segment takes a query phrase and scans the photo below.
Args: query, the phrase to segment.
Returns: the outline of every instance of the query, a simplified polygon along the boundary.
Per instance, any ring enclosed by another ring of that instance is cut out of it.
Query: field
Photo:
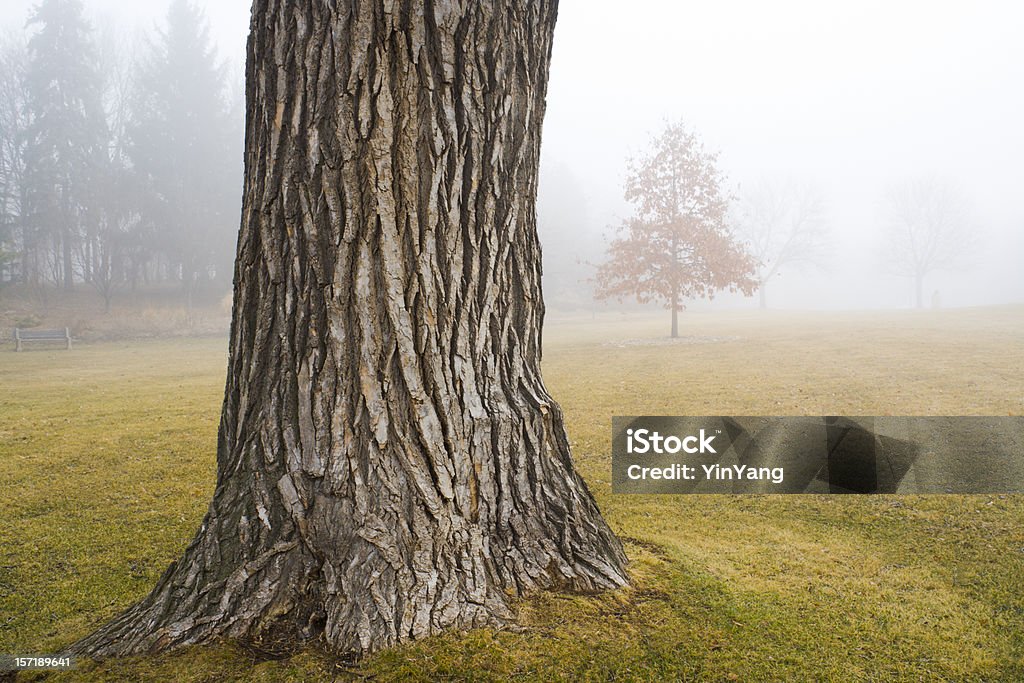
[[[610,420],[613,415],[671,414],[688,415],[1024,415],[1024,306],[912,313],[686,313],[681,320],[683,340],[667,341],[663,317],[602,316],[549,322],[545,337],[544,378],[565,411],[576,460],[610,523],[628,547],[633,586],[596,597],[543,594],[519,602],[521,630],[451,633],[351,662],[311,651],[272,661],[228,643],[154,657],[92,663],[47,680],[269,681],[399,680],[1024,681],[1024,496],[613,496],[610,491]],[[84,344],[74,350],[0,354],[0,653],[52,653],[85,634],[146,593],[189,541],[205,511],[215,478],[214,444],[224,378],[226,339],[210,338]]]

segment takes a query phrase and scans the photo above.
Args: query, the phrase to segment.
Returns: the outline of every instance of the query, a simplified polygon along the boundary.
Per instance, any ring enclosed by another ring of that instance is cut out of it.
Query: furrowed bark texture
[[[556,1],[287,2],[256,0],[248,48],[246,177],[227,383],[218,444],[218,480],[214,499],[197,536],[148,597],[72,649],[96,657],[146,652],[227,636],[269,649],[316,641],[336,651],[368,651],[455,627],[497,626],[509,618],[508,598],[542,587],[589,591],[624,585],[624,554],[573,467],[560,411],[544,387],[539,371],[542,307],[535,204],[541,128]]]

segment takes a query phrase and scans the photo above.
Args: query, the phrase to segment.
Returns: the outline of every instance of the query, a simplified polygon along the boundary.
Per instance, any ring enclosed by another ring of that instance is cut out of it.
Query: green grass
[[[549,387],[566,412],[575,458],[613,528],[627,542],[633,586],[595,597],[544,594],[519,602],[519,631],[451,633],[351,662],[311,651],[269,662],[228,643],[150,657],[90,664],[51,680],[322,681],[363,677],[384,680],[875,680],[1021,681],[1024,672],[1024,496],[613,496],[610,492],[610,418],[617,414],[1023,414],[1024,408],[1024,309],[1007,308],[915,314],[687,314],[683,318],[684,343],[664,343],[662,318],[625,319],[617,315],[548,324],[544,368]],[[213,493],[215,436],[224,378],[225,340],[204,339],[84,345],[71,351],[0,352],[0,653],[54,653],[144,595],[191,538]]]

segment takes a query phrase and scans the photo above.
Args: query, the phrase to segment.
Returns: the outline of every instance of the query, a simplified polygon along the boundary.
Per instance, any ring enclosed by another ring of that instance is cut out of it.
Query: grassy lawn
[[[613,528],[625,540],[631,560],[632,588],[595,597],[545,594],[520,602],[520,631],[452,633],[349,663],[312,651],[269,662],[228,643],[165,655],[91,664],[49,680],[324,681],[363,677],[384,680],[791,680],[1022,681],[1024,672],[1024,496],[613,496],[610,492],[610,424],[612,415],[798,415],[1021,415],[1024,406],[1024,307],[919,313],[688,313],[682,317],[683,339],[672,344],[663,338],[668,320],[607,314],[594,319],[551,321],[546,331],[544,370],[549,388],[566,412],[575,458]],[[224,380],[226,339],[85,344],[72,351],[0,352],[0,653],[54,653],[144,595],[190,540],[213,492],[215,436]]]

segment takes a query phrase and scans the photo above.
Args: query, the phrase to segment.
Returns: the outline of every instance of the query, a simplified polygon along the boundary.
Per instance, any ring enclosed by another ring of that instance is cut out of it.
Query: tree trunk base
[[[551,589],[588,593],[621,587],[628,583],[625,573],[605,562],[590,560],[573,566],[553,558],[549,567],[532,566],[520,577],[505,577],[509,586],[464,584],[462,572],[487,574],[489,569],[478,565],[483,558],[455,558],[446,584],[414,587],[412,594],[385,593],[371,582],[349,596],[336,591],[341,568],[330,568],[300,544],[285,542],[231,572],[227,578],[197,590],[188,584],[198,572],[195,560],[171,564],[152,594],[94,633],[71,646],[69,653],[97,658],[152,654],[183,646],[229,638],[264,652],[283,654],[308,645],[336,653],[366,653],[454,629],[491,628],[515,628],[515,616],[509,605],[509,598],[527,593],[516,588]],[[621,567],[626,559],[617,541],[607,538],[610,561]],[[384,563],[378,561],[370,576],[389,572]]]
[[[627,585],[626,558],[620,542],[605,525],[584,483],[574,472],[556,482],[557,490],[535,488],[531,497],[544,502],[533,514],[514,516],[505,528],[484,528],[457,514],[432,517],[413,504],[404,529],[373,522],[339,532],[346,525],[347,500],[325,498],[281,524],[281,536],[259,535],[268,541],[255,542],[254,521],[242,517],[234,528],[230,516],[212,510],[181,561],[172,563],[150,595],[102,628],[71,646],[71,654],[100,658],[146,654],[221,639],[235,640],[261,651],[285,653],[308,645],[336,653],[366,653],[453,629],[514,627],[510,599],[545,589],[590,593]],[[561,458],[553,458],[547,465],[562,465]]]

